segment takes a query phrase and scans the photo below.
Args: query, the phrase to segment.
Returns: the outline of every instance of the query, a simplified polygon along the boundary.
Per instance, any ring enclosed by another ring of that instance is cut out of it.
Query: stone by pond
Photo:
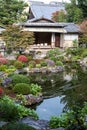
[[[24,118],[19,121],[20,122],[24,123],[33,127],[37,129],[35,130],[64,130],[64,128],[60,127],[62,128],[52,129],[49,127],[49,122],[46,120],[35,120],[28,117],[26,118]]]
[[[63,67],[61,66],[58,66],[54,67],[47,67],[35,68],[30,69],[28,68],[23,69],[29,73],[55,73],[62,72],[63,71]]]

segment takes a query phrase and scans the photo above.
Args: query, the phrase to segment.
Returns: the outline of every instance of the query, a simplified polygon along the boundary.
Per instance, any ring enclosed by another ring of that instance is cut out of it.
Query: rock
[[[63,71],[63,67],[62,66],[58,66],[57,65],[56,70],[58,70],[58,72]]]
[[[55,62],[52,60],[46,60],[48,68],[49,67],[54,67],[55,66]]]
[[[45,120],[35,120],[31,118],[27,117],[22,119],[18,122],[21,122],[33,127],[37,130],[63,130],[65,129],[61,127],[56,129],[50,129],[49,125],[49,121]]]
[[[35,96],[31,94],[27,95],[25,95],[25,97],[27,100],[27,101],[26,105],[30,105],[42,102],[43,100],[42,94],[39,94],[39,96]]]

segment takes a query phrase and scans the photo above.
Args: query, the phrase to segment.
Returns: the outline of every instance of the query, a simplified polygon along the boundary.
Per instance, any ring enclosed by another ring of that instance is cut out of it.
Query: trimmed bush
[[[60,61],[56,61],[56,66],[63,66],[63,63]]]
[[[18,83],[29,83],[30,81],[30,79],[28,77],[21,74],[15,74],[11,76],[12,82],[14,85]]]
[[[7,65],[0,65],[0,71],[5,71],[7,69]]]
[[[23,63],[20,61],[16,61],[15,60],[14,65],[17,69],[22,69],[23,67]]]
[[[18,58],[19,61],[24,62],[28,62],[28,58],[26,56],[22,55],[21,54]]]
[[[29,84],[23,83],[19,83],[15,85],[13,89],[14,91],[15,92],[19,94],[29,94],[30,93],[30,89]]]
[[[41,64],[36,64],[36,68],[41,68]]]
[[[35,68],[36,66],[36,62],[34,61],[30,61],[29,64],[29,68]]]
[[[36,129],[32,127],[27,125],[28,124],[20,123],[10,123],[5,126],[0,129],[3,130],[36,130]]]
[[[46,61],[42,61],[41,64],[42,68],[43,67],[47,66],[47,62]]]
[[[7,64],[8,62],[9,61],[5,58],[0,58],[0,64]]]
[[[38,119],[38,117],[35,111],[28,108],[28,109],[21,105],[18,105],[14,103],[14,101],[7,96],[4,96],[4,97],[0,99],[0,120],[8,121],[12,121],[17,120],[24,117],[29,116],[35,118],[33,119]]]

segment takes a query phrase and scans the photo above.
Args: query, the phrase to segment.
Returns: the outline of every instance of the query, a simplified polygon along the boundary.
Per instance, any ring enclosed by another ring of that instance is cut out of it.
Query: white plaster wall
[[[62,39],[62,44],[63,42],[62,47],[64,48],[73,47],[73,41],[76,40],[78,41],[78,34],[63,34]]]

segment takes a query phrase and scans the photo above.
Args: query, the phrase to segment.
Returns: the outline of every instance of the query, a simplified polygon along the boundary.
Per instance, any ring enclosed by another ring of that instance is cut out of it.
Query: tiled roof
[[[67,32],[72,33],[76,33],[80,32],[80,27],[77,25],[73,23],[64,23],[65,27],[64,28]]]
[[[43,17],[48,19],[52,19],[52,14],[57,11],[61,10],[65,10],[64,4],[59,5],[61,4],[57,5],[59,4],[31,4],[30,8],[35,18],[38,18],[36,19]]]
[[[26,22],[22,24],[23,26],[32,27],[62,27],[67,26],[61,23],[46,23],[48,22],[44,23],[38,22],[32,22],[34,23],[30,22],[32,23],[28,22],[30,23]]]
[[[29,27],[52,27],[57,28],[55,27],[59,28],[57,27],[62,28],[63,28],[67,31],[65,32],[72,33],[79,33],[80,31],[79,25],[78,27],[76,24],[72,23],[42,23],[38,22],[40,23],[35,22],[31,23],[33,22],[29,23],[31,22],[26,22],[22,24],[22,26]]]

